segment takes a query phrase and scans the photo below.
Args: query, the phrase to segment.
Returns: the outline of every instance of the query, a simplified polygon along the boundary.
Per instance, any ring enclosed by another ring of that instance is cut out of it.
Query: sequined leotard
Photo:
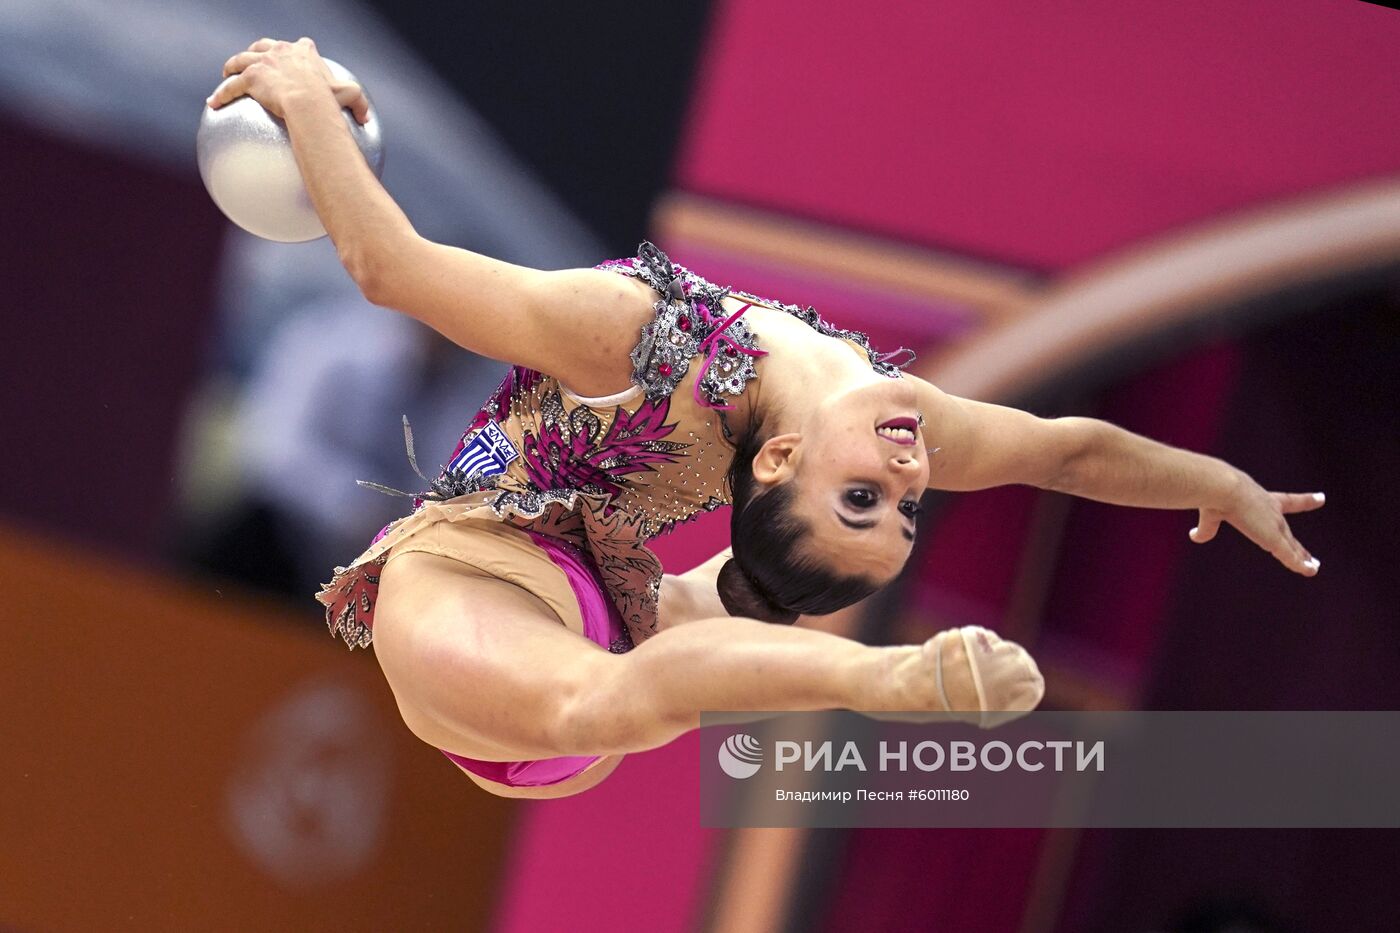
[[[764,354],[742,315],[752,305],[784,310],[825,335],[848,340],[863,349],[876,372],[895,379],[912,358],[908,350],[878,356],[862,332],[840,329],[822,320],[814,309],[775,302],[705,281],[645,241],[634,258],[607,261],[596,267],[645,280],[659,295],[632,354],[632,387],[616,396],[586,399],[572,393],[553,376],[516,366],[475,416],[430,488],[416,495],[411,513],[382,528],[367,550],[347,567],[338,567],[316,597],[326,608],[327,627],[352,647],[370,645],[380,571],[394,545],[437,521],[487,518],[568,543],[588,553],[626,628],[608,648],[620,654],[655,633],[662,567],[645,542],[696,515],[730,503],[727,475],[735,447],[723,414],[757,374],[753,361]],[[744,303],[732,313],[721,302],[727,295]],[[909,356],[897,364],[891,359],[902,352]]]

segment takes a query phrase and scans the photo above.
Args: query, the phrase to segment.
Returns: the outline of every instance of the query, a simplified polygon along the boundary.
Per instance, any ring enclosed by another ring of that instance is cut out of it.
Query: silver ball
[[[205,105],[197,133],[197,159],[202,179],[213,201],[229,219],[246,231],[269,240],[292,243],[317,239],[327,235],[303,183],[284,121],[271,114],[254,99],[245,95],[215,110]],[[366,124],[360,125],[348,109],[341,111],[354,139],[376,177],[382,176],[384,155],[379,117],[371,101]],[[338,82],[358,82],[352,73],[331,59],[323,59]]]

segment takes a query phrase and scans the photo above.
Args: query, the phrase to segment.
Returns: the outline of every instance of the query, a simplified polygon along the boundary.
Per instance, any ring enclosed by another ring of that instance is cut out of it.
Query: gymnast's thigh
[[[561,707],[577,691],[596,681],[617,658],[595,643],[567,629],[541,599],[523,588],[446,556],[418,551],[394,554],[381,570],[372,646],[408,727],[424,742],[468,757],[502,761],[524,760],[555,755]]]

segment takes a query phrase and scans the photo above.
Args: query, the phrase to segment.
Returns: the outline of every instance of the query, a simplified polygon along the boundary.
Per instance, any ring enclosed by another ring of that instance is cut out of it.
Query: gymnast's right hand
[[[358,83],[338,81],[323,61],[311,39],[304,37],[294,42],[262,38],[228,60],[223,67],[224,80],[206,102],[214,110],[245,94],[253,98],[274,116],[285,118],[287,105],[297,95],[311,93],[332,96],[342,108],[349,108],[358,123],[365,124],[369,117],[369,103]]]
[[[890,686],[894,703],[906,703],[905,709],[944,713],[957,720],[988,728],[1016,719],[1037,707],[1044,694],[1044,680],[1033,658],[1020,646],[978,625],[940,631],[921,645],[903,646],[895,650],[904,652],[893,667]]]

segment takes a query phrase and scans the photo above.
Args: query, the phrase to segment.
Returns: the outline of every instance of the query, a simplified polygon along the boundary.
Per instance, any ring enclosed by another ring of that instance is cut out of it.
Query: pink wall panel
[[[493,929],[499,933],[535,933],[566,930],[570,933],[614,933],[621,930],[645,930],[651,933],[686,933],[701,913],[718,831],[699,828],[699,733],[690,733],[662,748],[628,756],[607,780],[582,795],[555,800],[521,801],[521,815]]]
[[[1291,194],[1400,170],[1400,84],[1393,80],[1394,51],[1400,44],[1400,12],[1349,0],[1255,0],[1227,3],[1157,3],[1092,0],[1066,4],[797,0],[722,0],[715,16],[675,179],[678,187],[932,245],[1045,269],[1062,269],[1135,240],[1196,220]]]

